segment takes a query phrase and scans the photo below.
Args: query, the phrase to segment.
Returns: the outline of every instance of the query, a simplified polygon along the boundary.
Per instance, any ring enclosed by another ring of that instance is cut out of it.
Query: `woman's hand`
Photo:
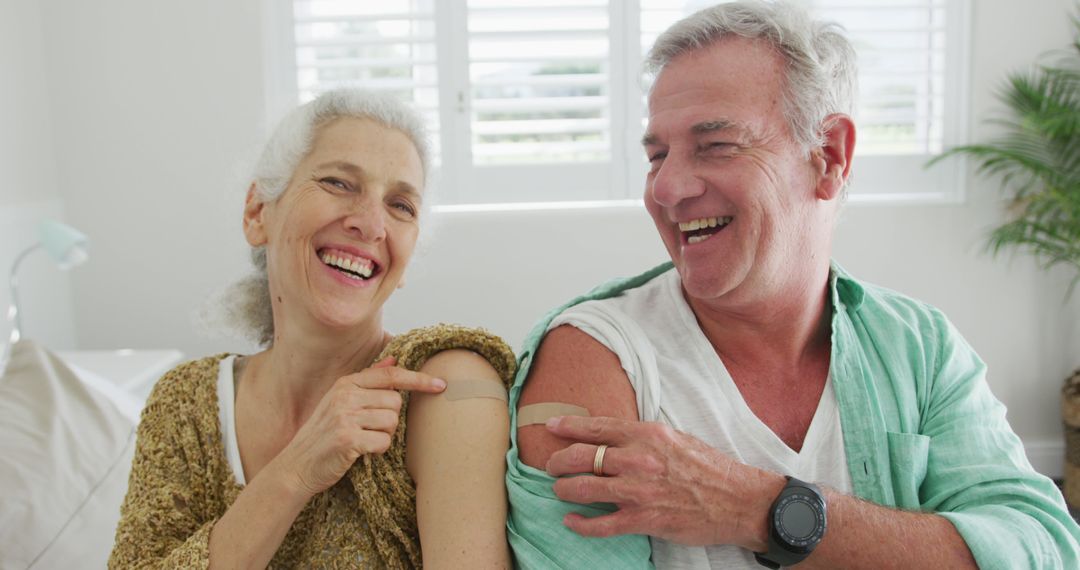
[[[395,358],[389,357],[362,371],[340,378],[324,396],[312,414],[289,443],[272,462],[274,468],[282,471],[288,483],[295,485],[297,491],[313,496],[336,484],[362,454],[382,454],[389,448],[398,423],[402,399],[398,389],[440,394],[445,388],[446,382],[432,376],[395,367]]]

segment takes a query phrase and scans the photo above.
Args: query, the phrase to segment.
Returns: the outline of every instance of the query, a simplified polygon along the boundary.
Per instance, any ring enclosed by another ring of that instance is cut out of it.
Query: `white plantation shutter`
[[[946,36],[946,9],[944,0],[873,1],[869,0],[817,0],[815,4],[821,16],[843,24],[859,56],[860,80],[857,116],[860,138],[859,150],[862,155],[914,154],[940,153],[944,141],[945,73],[948,44]]]
[[[944,137],[945,73],[947,49],[945,0],[804,0],[817,17],[842,24],[857,52],[860,76],[858,109],[856,113],[859,138],[859,155],[886,154],[920,154],[941,152]],[[658,35],[672,23],[697,10],[715,3],[689,0],[641,0],[642,12],[641,44],[643,52],[650,48]]]
[[[299,101],[305,102],[332,88],[349,86],[390,93],[410,102],[425,115],[437,150],[439,138],[439,77],[436,53],[436,27],[433,6],[435,0],[389,0],[367,1],[345,0],[296,0],[293,4],[295,67]]]
[[[717,2],[709,0],[292,0],[295,39],[297,92],[301,102],[337,85],[356,85],[396,93],[424,110],[441,154],[439,201],[445,204],[570,201],[639,198],[646,166],[639,143],[646,117],[640,63],[658,34],[678,19]],[[860,97],[856,114],[858,139],[852,200],[956,201],[963,171],[959,162],[923,169],[928,157],[964,140],[967,23],[970,0],[804,0],[816,16],[843,24],[859,55]]]
[[[557,201],[608,198],[613,164],[612,139],[613,110],[610,8],[608,0],[466,0],[466,26],[468,62],[467,81],[469,145],[472,170],[465,178],[472,187],[473,200],[484,202],[525,201]]]
[[[610,160],[610,110],[608,8],[606,0],[586,2],[468,0],[469,76],[472,103],[471,122],[473,159],[476,164],[559,162],[600,162]]]

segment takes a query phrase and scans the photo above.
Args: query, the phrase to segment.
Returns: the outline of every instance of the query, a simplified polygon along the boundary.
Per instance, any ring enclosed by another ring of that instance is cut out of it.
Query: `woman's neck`
[[[390,335],[382,330],[380,322],[361,334],[314,334],[301,331],[282,331],[276,333],[272,347],[249,358],[244,368],[242,381],[251,381],[252,392],[285,415],[285,419],[303,424],[334,383],[342,377],[359,371],[373,364],[374,360],[390,340]]]

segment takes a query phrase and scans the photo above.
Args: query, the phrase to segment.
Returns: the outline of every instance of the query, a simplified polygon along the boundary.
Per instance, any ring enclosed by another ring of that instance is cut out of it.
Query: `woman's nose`
[[[344,220],[347,231],[358,235],[363,241],[374,242],[384,239],[386,234],[386,214],[379,201],[369,196],[365,196],[351,204],[351,210]]]

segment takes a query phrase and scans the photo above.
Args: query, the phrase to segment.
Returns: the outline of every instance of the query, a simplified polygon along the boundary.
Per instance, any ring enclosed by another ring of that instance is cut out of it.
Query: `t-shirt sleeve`
[[[519,461],[516,434],[517,424],[517,403],[528,374],[531,358],[547,331],[561,324],[570,324],[591,335],[622,359],[628,355],[633,341],[618,331],[611,315],[587,302],[566,310],[546,326],[535,330],[524,345],[510,397],[512,445],[507,455],[507,470],[506,481],[510,506],[507,524],[509,540],[518,568],[530,569],[624,568],[629,569],[652,569],[649,537],[641,535],[624,535],[606,538],[584,537],[573,532],[562,523],[563,517],[572,512],[591,517],[614,512],[615,506],[608,504],[581,505],[560,500],[552,491],[556,478]],[[622,363],[628,374],[640,377],[642,366],[633,357]],[[644,409],[639,395],[639,411]]]

